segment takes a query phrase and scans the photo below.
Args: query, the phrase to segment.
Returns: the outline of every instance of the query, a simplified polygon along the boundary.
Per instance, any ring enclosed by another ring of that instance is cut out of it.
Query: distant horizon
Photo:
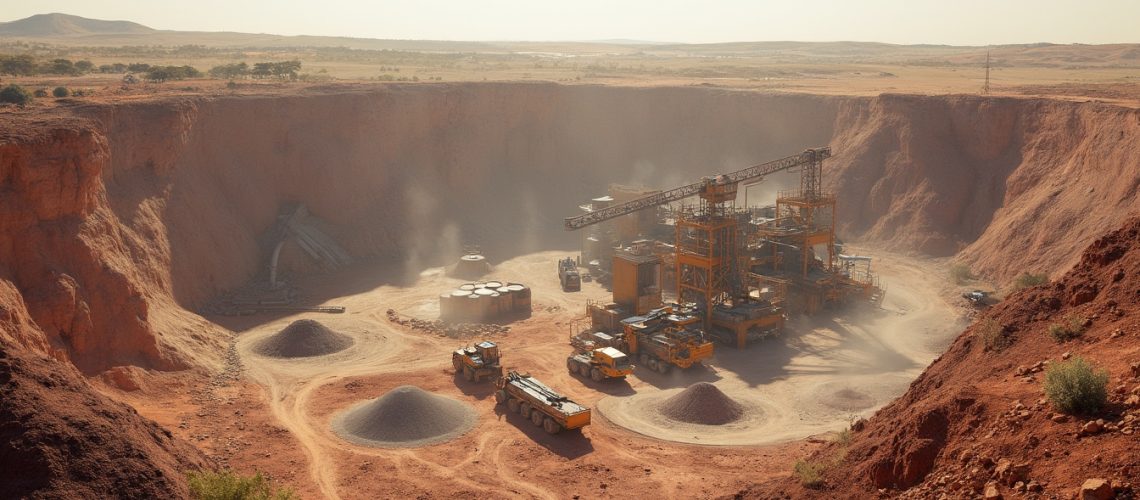
[[[169,5],[137,0],[61,0],[52,5],[52,12],[100,20],[133,22],[162,31],[357,38],[362,39],[469,42],[571,42],[669,44],[705,44],[763,42],[839,42],[970,47],[1045,44],[1068,45],[1100,45],[1140,43],[1134,20],[1140,19],[1140,3],[1129,0],[1105,0],[1094,5],[1070,0],[1013,0],[994,2],[963,0],[951,6],[941,2],[878,0],[847,2],[840,0],[805,0],[794,5],[765,0],[726,0],[699,2],[687,0],[632,0],[611,5],[599,0],[583,0],[572,5],[512,0],[489,0],[480,6],[456,0],[424,0],[413,4],[343,0],[325,0],[319,10],[261,0],[232,4],[222,0],[202,0],[191,5]],[[8,23],[44,13],[41,6],[28,3],[10,6]]]

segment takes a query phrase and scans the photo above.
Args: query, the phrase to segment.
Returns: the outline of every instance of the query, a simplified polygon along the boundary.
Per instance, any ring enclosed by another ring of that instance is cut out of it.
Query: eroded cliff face
[[[864,103],[845,103],[837,118],[833,143],[839,157],[828,166],[830,184],[840,193],[841,226],[847,234],[935,256],[956,255],[981,273],[1002,283],[1023,271],[1059,274],[1075,263],[1081,249],[1140,209],[1140,114],[1138,110],[1089,103],[968,96],[921,97],[885,95]]]
[[[330,224],[330,233],[354,255],[394,264],[384,282],[402,282],[423,268],[454,258],[463,243],[479,243],[493,260],[546,248],[575,248],[578,236],[561,230],[561,220],[612,182],[667,187],[830,143],[837,156],[825,164],[825,182],[839,193],[842,236],[879,241],[906,250],[946,256],[964,248],[963,258],[999,278],[1017,273],[1008,256],[1041,253],[1032,270],[1058,271],[1096,234],[1136,208],[1137,112],[1089,104],[967,97],[909,97],[849,98],[762,94],[698,88],[646,89],[499,83],[307,88],[289,95],[180,98],[71,108],[67,118],[18,121],[0,133],[0,230],[0,301],[4,336],[71,361],[89,374],[124,364],[160,369],[218,366],[226,333],[191,312],[220,291],[244,284],[261,271],[266,250],[261,242],[283,202],[301,202]],[[288,273],[309,272],[303,258],[286,259]]]

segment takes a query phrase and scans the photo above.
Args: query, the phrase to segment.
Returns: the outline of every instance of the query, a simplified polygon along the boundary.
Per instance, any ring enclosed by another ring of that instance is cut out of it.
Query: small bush
[[[949,272],[951,279],[955,284],[962,285],[972,280],[976,279],[969,266],[960,263],[952,265]]]
[[[45,98],[49,96],[49,94],[47,90],[43,88],[38,88],[40,89],[36,89],[33,93],[34,97],[41,98]]]
[[[1048,282],[1048,276],[1044,274],[1031,274],[1027,272],[1024,272],[1016,278],[1012,286],[1014,291],[1016,291],[1035,286]]]
[[[849,427],[837,433],[835,437],[835,442],[841,446],[846,447],[850,445],[853,438],[853,433]]]
[[[1013,340],[1004,329],[1000,323],[992,318],[987,318],[979,323],[975,330],[976,334],[982,339],[985,351],[1000,352],[1011,345]]]
[[[22,87],[15,84],[10,84],[0,90],[0,102],[22,105],[32,101],[32,94]]]
[[[60,86],[52,90],[52,95],[57,98],[61,98],[68,97],[70,93],[66,87]]]
[[[223,472],[192,472],[188,474],[188,483],[192,498],[203,500],[285,500],[294,498],[295,494],[288,488],[279,489],[273,488],[269,480],[260,473],[250,476],[242,476],[230,471]]]
[[[817,464],[802,459],[797,461],[794,465],[793,471],[795,475],[799,480],[802,486],[809,488],[819,488],[823,486],[824,482],[822,476],[822,467]]]
[[[1045,371],[1044,390],[1052,405],[1061,412],[1070,413],[1095,414],[1107,403],[1107,385],[1109,377],[1107,371],[1098,370],[1079,356],[1075,356],[1068,360],[1050,364]]]
[[[1059,344],[1078,337],[1082,335],[1084,331],[1085,318],[1075,315],[1066,316],[1064,323],[1054,323],[1049,326],[1049,333]]]

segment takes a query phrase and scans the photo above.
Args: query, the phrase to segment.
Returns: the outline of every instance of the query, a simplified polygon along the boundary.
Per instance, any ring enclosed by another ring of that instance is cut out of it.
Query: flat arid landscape
[[[44,13],[0,25],[0,498],[769,498],[1135,498],[1140,492],[1140,43],[957,45],[822,41],[455,41],[162,30],[134,22]]]

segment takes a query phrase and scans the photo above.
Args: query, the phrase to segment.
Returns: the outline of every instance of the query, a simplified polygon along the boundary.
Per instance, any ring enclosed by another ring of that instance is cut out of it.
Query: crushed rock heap
[[[661,413],[671,419],[683,422],[706,425],[721,425],[733,422],[740,419],[744,413],[744,407],[723,393],[713,384],[706,382],[699,382],[694,384],[677,394],[663,401],[658,408]]]
[[[257,342],[252,351],[264,356],[279,358],[293,358],[318,356],[330,354],[344,350],[353,345],[354,341],[350,336],[335,332],[317,321],[308,319],[296,320],[278,333]]]
[[[439,443],[456,438],[471,429],[477,419],[474,410],[464,403],[425,391],[417,387],[404,385],[396,388],[376,399],[355,406],[334,419],[333,426],[335,431],[346,439],[361,445],[391,447],[415,447]]]

